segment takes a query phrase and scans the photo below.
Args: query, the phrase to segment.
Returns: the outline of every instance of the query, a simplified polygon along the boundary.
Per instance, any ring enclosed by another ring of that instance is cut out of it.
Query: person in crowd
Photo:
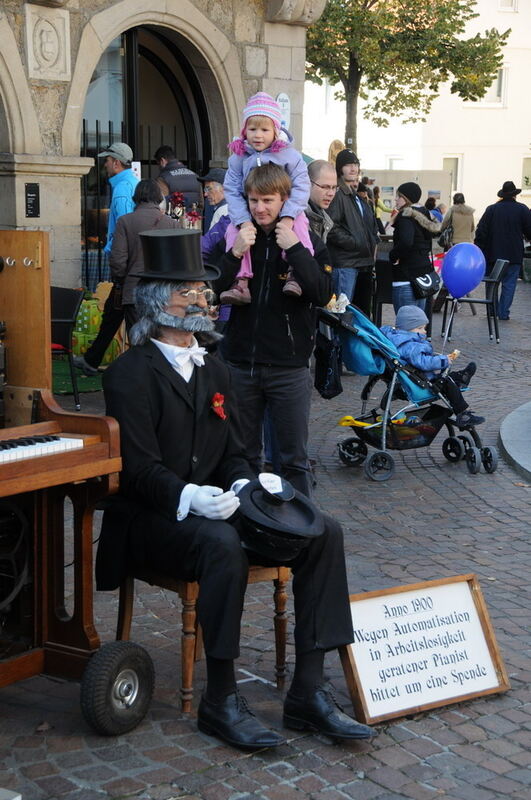
[[[308,231],[308,220],[304,213],[308,202],[310,187],[307,167],[301,154],[293,147],[291,134],[281,127],[281,110],[279,104],[268,94],[260,92],[250,97],[244,109],[241,133],[229,146],[231,153],[228,163],[228,170],[224,185],[232,225],[227,232],[227,248],[231,248],[242,228],[254,229],[253,222],[244,194],[245,180],[253,168],[271,162],[283,167],[290,178],[292,190],[281,212],[283,225],[293,230],[299,241],[311,251],[312,246]],[[233,284],[224,291],[220,298],[222,303],[241,305],[252,303],[248,284],[253,276],[249,257],[245,253]],[[283,287],[283,293],[296,297],[302,295],[302,288],[294,277],[292,270],[288,267],[287,278]]]
[[[245,253],[249,253],[253,274],[250,284],[251,303],[244,306],[234,306],[225,327],[220,349],[231,370],[234,388],[240,404],[241,430],[248,459],[256,471],[260,470],[262,450],[262,428],[264,409],[268,405],[280,453],[281,474],[300,491],[310,496],[312,483],[307,452],[311,386],[309,360],[313,349],[316,323],[315,307],[328,304],[331,294],[329,257],[324,243],[310,231],[314,254],[305,248],[290,225],[281,218],[291,190],[291,181],[285,169],[271,162],[250,171],[245,183],[245,191],[253,225],[242,227],[230,250],[220,255],[221,276],[214,285],[219,294],[232,285]],[[300,297],[289,296],[282,291],[290,268],[301,288]]]
[[[509,320],[511,307],[524,257],[524,238],[531,241],[531,210],[524,204],[516,201],[516,196],[521,192],[512,181],[505,181],[497,194],[500,199],[497,203],[488,206],[482,216],[477,226],[475,237],[475,243],[484,253],[487,265],[487,275],[497,259],[505,259],[509,262],[503,271],[501,290],[498,306],[498,317],[502,320]]]
[[[364,186],[368,201],[370,205],[373,205],[374,197],[374,190],[372,187],[374,180],[367,176],[362,176],[358,189],[362,186]]]
[[[211,168],[207,174],[199,179],[203,186],[204,195],[210,207],[212,214],[209,223],[208,230],[214,227],[220,219],[228,214],[228,208],[227,201],[225,197],[223,184],[226,174],[226,170],[222,168]]]
[[[313,160],[308,166],[308,172],[311,184],[310,195],[308,206],[305,213],[308,218],[311,230],[326,243],[328,235],[334,224],[327,211],[337,191],[337,178],[335,168],[330,162],[323,160]]]
[[[185,210],[193,209],[194,203],[198,209],[203,206],[202,197],[202,188],[196,173],[185,166],[177,157],[172,147],[165,145],[161,145],[154,154],[153,158],[160,169],[158,179],[164,194],[167,197],[176,192],[184,195]]]
[[[376,219],[378,232],[383,235],[385,235],[385,227],[382,218],[382,213],[388,214],[392,214],[392,209],[385,204],[381,199],[380,194],[380,187],[375,185],[373,189],[374,207],[374,211]]]
[[[395,313],[404,305],[416,305],[424,310],[426,301],[415,297],[410,281],[427,273],[433,269],[431,258],[432,239],[440,230],[440,224],[431,220],[428,211],[423,207],[418,206],[422,192],[420,186],[413,182],[405,182],[398,187],[395,204],[398,212],[394,220],[393,245],[389,257],[393,272],[392,296]]]
[[[108,220],[107,238],[104,253],[111,254],[116,226],[120,217],[134,210],[133,194],[139,181],[131,169],[133,150],[125,142],[116,142],[99,154],[97,158],[105,158],[104,165],[111,189],[111,199]],[[84,355],[74,356],[74,365],[88,376],[96,375],[106,350],[123,320],[123,315],[119,287],[114,284],[105,302],[99,331],[94,341]]]
[[[444,216],[441,226],[441,232],[451,225],[452,233],[450,247],[459,243],[473,241],[475,228],[474,221],[474,209],[465,204],[465,199],[463,193],[458,192],[453,195],[453,204]],[[435,300],[432,305],[432,312],[440,312],[448,293],[447,289],[443,286],[440,290]]]
[[[372,208],[373,206],[369,199],[369,194],[368,196],[367,187],[363,184],[359,184],[357,192],[357,196],[364,202]]]
[[[443,215],[439,208],[436,207],[436,200],[433,196],[429,196],[426,201],[424,206],[429,213],[431,218],[433,221],[441,223],[443,219]]]
[[[212,323],[207,311],[211,293],[205,282],[217,278],[218,270],[201,263],[199,233],[181,230],[142,233],[145,268],[137,292],[138,321],[131,332],[132,347],[107,369],[103,381],[107,413],[119,421],[123,467],[120,477],[120,492],[105,511],[96,564],[97,589],[114,589],[129,571],[141,566],[180,580],[198,581],[200,587],[197,608],[205,648],[207,680],[197,713],[198,729],[234,747],[253,750],[285,744],[284,736],[262,724],[249,708],[236,685],[234,661],[239,655],[241,618],[250,563],[260,563],[251,550],[241,547],[238,491],[255,475],[242,450],[237,406],[238,392],[224,363],[201,346],[204,335],[211,335]],[[341,711],[324,679],[324,652],[352,642],[353,636],[341,527],[324,514],[324,531],[288,563],[294,574],[295,618],[295,668],[291,685],[284,703],[284,726],[298,730],[310,729],[336,739],[368,739],[375,733]],[[294,234],[285,224],[277,234],[287,246]],[[279,300],[294,302],[280,293]],[[277,203],[275,220],[283,203]],[[249,235],[241,232],[240,243]]]
[[[444,202],[440,202],[440,203],[436,205],[436,209],[441,215],[444,219],[444,215],[447,213],[448,207]]]
[[[471,412],[460,388],[468,386],[476,370],[476,362],[470,362],[464,369],[443,374],[459,355],[459,351],[455,350],[447,355],[435,354],[432,346],[426,337],[427,316],[422,309],[415,305],[402,305],[396,315],[395,327],[384,326],[380,329],[395,346],[405,362],[416,369],[425,377],[430,380],[448,401],[455,415],[457,426],[461,428],[478,425],[486,419]]]
[[[335,224],[328,236],[327,243],[333,267],[333,290],[337,297],[343,292],[352,302],[359,274],[363,272],[371,276],[374,268],[376,247],[378,240],[378,233],[375,216],[371,208],[357,196],[360,172],[360,163],[355,153],[348,149],[343,149],[336,157],[336,173],[338,180],[338,189],[330,205],[328,213]]]

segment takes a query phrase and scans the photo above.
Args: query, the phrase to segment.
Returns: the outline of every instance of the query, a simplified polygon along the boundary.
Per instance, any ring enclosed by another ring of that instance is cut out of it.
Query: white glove
[[[224,492],[221,488],[207,485],[198,487],[192,496],[190,503],[190,511],[197,515],[203,516],[209,519],[227,519],[236,511],[240,504],[240,502],[233,491]]]

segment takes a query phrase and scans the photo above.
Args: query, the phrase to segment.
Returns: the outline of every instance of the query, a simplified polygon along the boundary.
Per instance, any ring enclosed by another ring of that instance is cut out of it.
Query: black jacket
[[[475,244],[483,251],[487,264],[491,265],[498,259],[506,259],[512,264],[522,264],[524,255],[524,248],[523,237],[531,241],[531,212],[527,206],[518,202],[513,198],[507,198],[487,207],[476,228]]]
[[[393,281],[407,281],[425,274],[433,269],[431,258],[432,246],[432,240],[440,231],[441,223],[432,221],[428,211],[424,208],[407,206],[400,210],[394,221],[393,246],[389,254],[389,259],[393,267]]]
[[[350,267],[359,268],[365,268],[374,266],[374,255],[376,245],[379,239],[376,219],[373,211],[370,206],[362,201],[363,219],[360,213],[355,195],[344,181],[340,179],[338,190],[328,209],[328,213],[335,224],[328,235],[327,242],[333,267],[338,268]]]
[[[229,319],[224,330],[224,337],[220,349],[225,359],[236,364],[267,364],[277,366],[298,367],[307,366],[313,348],[316,322],[315,307],[325,305],[329,302],[332,292],[328,251],[322,241],[314,233],[310,234],[315,253],[314,257],[300,242],[286,250],[286,261],[282,257],[282,251],[277,245],[274,231],[267,235],[258,225],[256,241],[251,250],[253,277],[249,281],[252,303],[244,306],[232,306]],[[213,286],[219,294],[231,286],[242,262],[229,251],[217,261],[223,273]],[[289,266],[293,268],[295,278],[302,288],[302,296],[295,298],[284,295],[282,291]]]
[[[327,211],[319,207],[310,200],[306,209],[305,213],[308,219],[311,230],[325,242],[326,244],[328,235],[334,224]]]
[[[198,180],[196,173],[186,167],[177,158],[168,162],[168,164],[160,171],[159,176],[167,185],[170,193],[179,192],[184,195],[186,210],[190,209],[193,203],[196,203],[199,208],[203,205],[203,195],[202,186]]]

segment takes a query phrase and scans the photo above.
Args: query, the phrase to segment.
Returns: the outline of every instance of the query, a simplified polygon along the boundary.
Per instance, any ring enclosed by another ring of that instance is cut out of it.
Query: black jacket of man
[[[316,323],[315,307],[327,304],[331,296],[331,270],[328,252],[322,241],[315,234],[310,233],[314,251],[314,256],[299,242],[286,250],[286,260],[276,242],[275,230],[267,234],[257,225],[257,238],[251,250],[253,277],[249,281],[252,303],[244,306],[232,306],[229,319],[224,330],[221,352],[228,361],[237,364],[262,364],[280,367],[307,367],[313,349]],[[229,251],[222,256],[219,262],[222,273],[214,285],[219,294],[231,286],[241,265],[241,259],[237,258]],[[294,298],[282,293],[289,265],[293,269],[295,278],[302,288],[302,296]]]
[[[501,200],[487,207],[476,228],[475,243],[483,252],[488,265],[492,266],[497,259],[507,259],[510,264],[522,264],[524,255],[524,237],[531,241],[531,210],[524,204],[516,201],[514,197],[501,199]]]
[[[374,264],[374,257],[376,245],[379,240],[375,214],[368,204],[362,202],[363,218],[357,205],[356,195],[342,179],[338,184],[338,190],[328,209],[328,213],[335,225],[330,231],[327,238],[327,243],[334,268],[371,268]]]

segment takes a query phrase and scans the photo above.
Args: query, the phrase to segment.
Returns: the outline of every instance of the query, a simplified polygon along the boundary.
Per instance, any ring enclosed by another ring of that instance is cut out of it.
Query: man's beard
[[[170,327],[176,330],[180,330],[193,333],[198,332],[208,332],[213,330],[215,326],[214,322],[205,309],[194,305],[186,307],[184,317],[176,316],[163,311],[159,312],[155,320],[158,325],[165,327]]]

